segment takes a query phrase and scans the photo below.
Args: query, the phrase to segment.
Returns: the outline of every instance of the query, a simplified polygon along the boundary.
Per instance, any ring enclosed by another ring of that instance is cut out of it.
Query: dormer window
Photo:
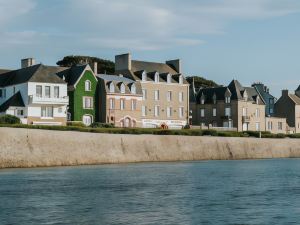
[[[168,74],[167,77],[167,83],[171,83],[171,74]]]
[[[157,84],[159,81],[159,73],[157,72],[156,71],[154,80]]]
[[[88,80],[86,80],[85,83],[85,91],[91,91],[91,82]]]
[[[246,91],[245,91],[243,95],[245,101],[249,100],[248,99],[248,95]]]
[[[147,81],[147,75],[145,71],[142,73],[142,81]]]
[[[114,93],[115,91],[115,87],[112,81],[109,85],[109,89],[110,93]]]
[[[213,98],[213,104],[216,104],[217,102],[216,95],[214,93]]]
[[[136,87],[134,83],[131,85],[131,92],[132,94],[136,94]]]
[[[228,97],[225,97],[225,103],[229,104],[231,101],[231,100],[230,96],[226,96]]]
[[[200,102],[202,105],[205,104],[205,99],[204,95],[202,95],[200,101]]]
[[[120,86],[120,91],[123,95],[125,92],[125,86],[123,82]]]
[[[256,100],[256,104],[259,104],[259,97],[257,96]]]
[[[179,84],[183,84],[183,76],[181,74],[179,77]]]

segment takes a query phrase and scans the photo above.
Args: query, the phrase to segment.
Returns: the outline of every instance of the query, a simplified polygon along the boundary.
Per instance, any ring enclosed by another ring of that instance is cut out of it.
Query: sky
[[[68,55],[88,55],[113,60],[115,55],[130,52],[133,59],[148,61],[163,62],[167,60],[181,58],[183,71],[186,76],[197,75],[213,80],[222,85],[227,85],[233,79],[238,79],[243,85],[248,86],[255,82],[262,82],[269,86],[271,91],[276,97],[280,96],[281,89],[295,90],[300,83],[300,0],[143,0],[8,0],[0,0],[0,57],[0,68],[20,68],[20,58],[34,57],[38,63],[49,65],[55,65],[57,61]]]

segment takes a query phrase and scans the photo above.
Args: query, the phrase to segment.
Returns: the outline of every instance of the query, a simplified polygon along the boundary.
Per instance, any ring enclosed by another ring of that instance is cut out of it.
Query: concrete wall
[[[287,157],[300,157],[300,140],[294,139],[276,139],[272,140],[268,139],[244,138],[208,137],[168,136],[142,135],[123,135],[84,133],[76,132],[54,131],[7,128],[0,128],[0,168],[15,167],[61,166],[92,164],[115,163],[144,162],[169,161],[190,160],[214,160],[247,159],[278,158]]]

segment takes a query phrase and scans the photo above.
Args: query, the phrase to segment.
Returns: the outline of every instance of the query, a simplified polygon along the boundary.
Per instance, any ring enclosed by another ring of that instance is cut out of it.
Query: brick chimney
[[[282,96],[288,96],[289,94],[289,90],[285,89],[283,90],[282,91]]]
[[[166,64],[173,68],[177,73],[182,73],[181,68],[181,63],[180,59],[175,59],[177,60],[172,60],[166,61]]]
[[[35,59],[33,58],[24,58],[26,59],[21,59],[21,68],[24,68],[29,67],[35,65]]]
[[[123,70],[131,70],[131,54],[129,53],[125,53],[127,54],[117,55],[115,57],[115,69],[116,71]]]

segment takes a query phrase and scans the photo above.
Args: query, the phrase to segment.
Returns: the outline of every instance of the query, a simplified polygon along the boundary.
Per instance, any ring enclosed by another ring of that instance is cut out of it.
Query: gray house
[[[274,106],[275,108],[275,103],[277,99],[272,95],[270,94],[269,89],[269,88],[262,83],[255,83],[251,85],[253,86],[263,99],[265,103],[266,109],[265,107],[265,112],[266,116],[273,116],[275,115]]]

